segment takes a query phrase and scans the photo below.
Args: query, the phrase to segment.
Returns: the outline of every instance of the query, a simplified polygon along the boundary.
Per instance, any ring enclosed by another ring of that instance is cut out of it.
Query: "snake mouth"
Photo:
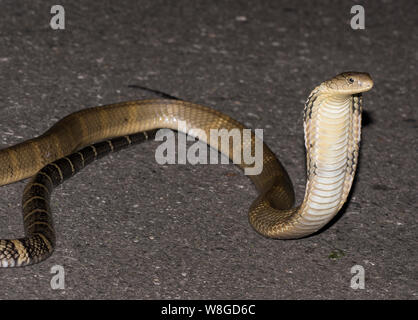
[[[357,90],[357,93],[361,93],[366,92],[372,89],[373,85],[373,83],[369,84],[371,83],[368,83],[364,84],[360,84],[362,89]]]
[[[361,77],[358,81],[358,85],[360,88],[364,88],[358,92],[364,92],[368,91],[372,89],[374,85],[372,78],[366,73],[365,75],[369,76],[365,79],[361,79]]]
[[[368,91],[373,88],[373,81],[369,73],[363,72],[348,72],[342,74],[343,76],[346,80],[348,84],[348,90],[352,90],[356,93],[360,93]]]

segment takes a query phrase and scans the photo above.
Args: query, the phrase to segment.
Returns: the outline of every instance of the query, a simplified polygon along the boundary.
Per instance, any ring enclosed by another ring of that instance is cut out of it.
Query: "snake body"
[[[41,136],[4,149],[0,150],[0,186],[27,178],[32,177],[25,189],[22,203],[25,231],[25,238],[0,240],[0,267],[24,266],[42,261],[52,253],[55,245],[55,235],[49,202],[53,188],[94,160],[108,153],[153,136],[157,128],[179,129],[178,123],[183,120],[186,125],[180,130],[192,135],[223,152],[232,159],[236,146],[230,145],[228,150],[219,149],[219,140],[211,140],[210,129],[245,129],[242,124],[226,115],[207,107],[179,100],[141,100],[85,109],[63,118]],[[307,152],[307,181],[305,195],[301,205],[294,207],[294,193],[291,181],[286,171],[267,145],[263,145],[263,168],[260,174],[249,176],[260,193],[250,208],[249,221],[256,231],[267,237],[284,239],[304,237],[320,229],[337,213],[346,200],[352,184],[357,164],[361,127],[362,93],[371,89],[374,83],[367,73],[346,72],[322,83],[311,92],[305,105],[304,116],[305,144]],[[249,142],[242,141],[241,149],[254,146],[256,137],[253,133]],[[244,169],[251,165],[241,162],[240,167]],[[201,129],[192,132],[193,128]]]

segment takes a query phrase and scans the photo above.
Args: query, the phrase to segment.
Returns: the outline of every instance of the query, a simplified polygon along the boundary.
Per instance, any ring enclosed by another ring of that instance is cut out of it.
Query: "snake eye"
[[[348,80],[350,83],[354,83],[354,79],[353,78],[349,78]]]

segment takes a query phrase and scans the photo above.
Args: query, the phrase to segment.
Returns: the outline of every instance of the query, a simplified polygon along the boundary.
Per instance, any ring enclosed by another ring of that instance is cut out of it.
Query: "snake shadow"
[[[171,99],[183,101],[179,98],[161,91],[153,89],[147,87],[134,84],[130,84],[132,85],[128,85],[128,88],[140,89],[141,90],[150,92],[164,99]]]

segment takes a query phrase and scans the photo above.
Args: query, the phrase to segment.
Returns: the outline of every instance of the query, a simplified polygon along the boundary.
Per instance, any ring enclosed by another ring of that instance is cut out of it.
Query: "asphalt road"
[[[348,203],[334,221],[322,231],[306,239],[285,241],[266,239],[252,229],[247,220],[248,209],[257,194],[249,179],[234,165],[158,165],[154,156],[158,142],[150,142],[102,159],[57,189],[53,197],[54,220],[58,233],[57,247],[52,257],[43,263],[25,268],[0,270],[0,299],[369,299],[417,299],[417,137],[417,3],[413,1],[368,1],[365,5],[365,30],[353,30],[350,25],[352,1],[143,1],[59,1],[65,8],[65,30],[54,30],[49,26],[51,5],[46,1],[1,1],[0,22],[0,148],[6,147],[40,134],[65,115],[87,107],[156,96],[135,86],[143,86],[209,106],[228,114],[252,128],[264,128],[264,140],[280,158],[292,178],[300,201],[306,180],[302,122],[303,103],[312,89],[322,81],[343,71],[352,70],[370,72],[375,82],[373,90],[364,95],[365,110],[360,162],[354,186]],[[0,238],[23,236],[20,200],[25,181],[0,188]],[[51,267],[61,265],[65,273],[65,289],[51,289]],[[354,265],[361,265],[365,272],[365,288],[356,290],[350,287]]]

